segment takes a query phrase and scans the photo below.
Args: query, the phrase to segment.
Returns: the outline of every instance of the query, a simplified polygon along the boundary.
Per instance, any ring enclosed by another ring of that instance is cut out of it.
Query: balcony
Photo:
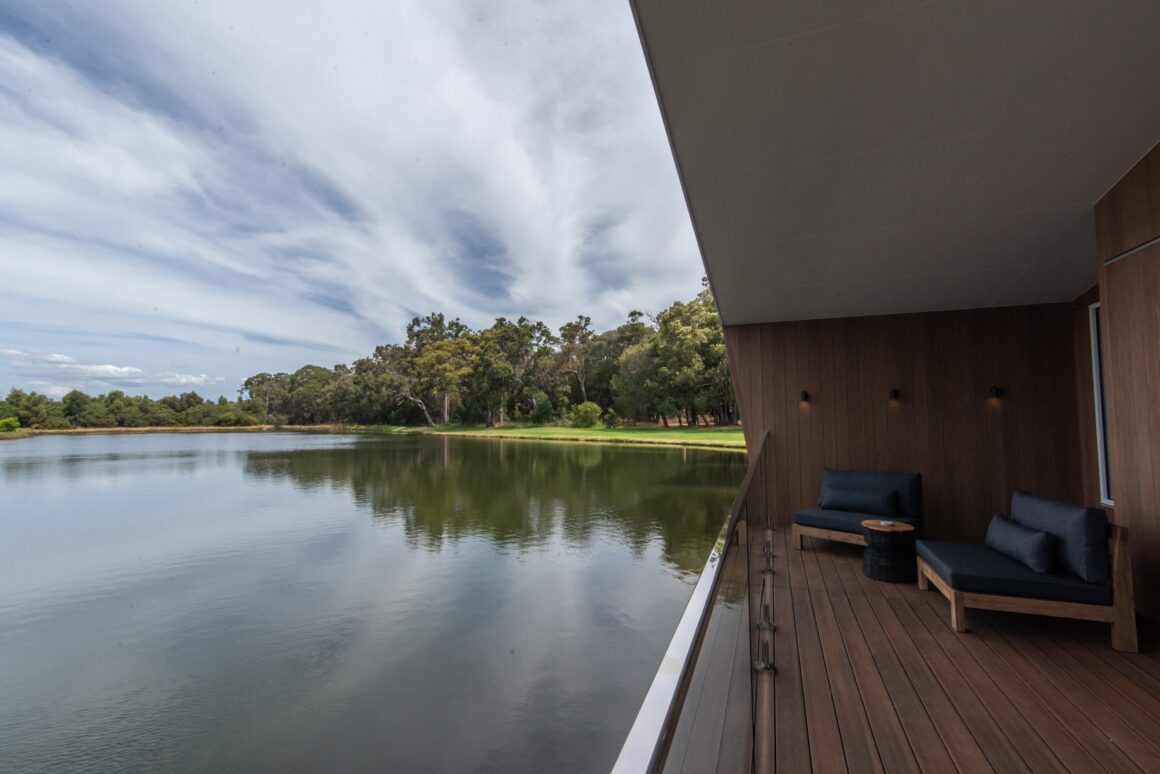
[[[716,581],[701,608],[695,595],[683,622],[701,621],[694,637],[684,640],[679,630],[669,654],[688,648],[677,679],[664,679],[664,666],[646,703],[621,756],[617,769],[697,772],[786,771],[1160,771],[1160,663],[1148,629],[1142,629],[1141,654],[1118,653],[1108,646],[1108,625],[970,610],[966,635],[949,628],[947,603],[940,594],[867,579],[862,573],[860,548],[806,539],[803,551],[791,550],[782,528],[767,528],[766,451],[762,445],[732,512],[733,519],[703,580]],[[663,704],[668,701],[664,715],[649,711]]]

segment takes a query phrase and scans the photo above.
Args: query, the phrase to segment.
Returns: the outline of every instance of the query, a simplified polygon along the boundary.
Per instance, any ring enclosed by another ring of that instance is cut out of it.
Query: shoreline
[[[207,426],[104,428],[74,428],[54,430],[22,429],[0,434],[0,441],[13,441],[45,435],[156,434],[287,432],[336,434],[401,435],[406,434],[563,443],[595,443],[627,445],[684,447],[744,452],[746,448],[739,429],[701,428],[599,428],[536,427],[488,428],[466,427],[449,429],[420,427],[345,425],[329,424],[325,425],[259,425],[236,427]],[[697,438],[689,436],[703,432],[707,437]],[[664,437],[670,432],[675,437]],[[727,437],[711,437],[715,434]]]
[[[554,443],[586,443],[627,445],[680,447],[745,452],[744,438],[732,439],[709,438],[697,439],[687,437],[667,439],[662,437],[642,435],[638,437],[589,435],[568,433],[568,428],[559,428],[560,432],[530,433],[522,429],[492,429],[434,430],[421,428],[402,431],[426,435],[487,439],[556,442]]]

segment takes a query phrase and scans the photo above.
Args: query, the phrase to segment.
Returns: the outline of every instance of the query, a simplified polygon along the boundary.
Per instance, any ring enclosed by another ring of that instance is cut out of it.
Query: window
[[[1103,363],[1100,303],[1089,305],[1089,313],[1095,412],[1101,503],[1108,506],[1114,506],[1112,482],[1112,475],[1109,458],[1108,446],[1107,413],[1104,392]]]

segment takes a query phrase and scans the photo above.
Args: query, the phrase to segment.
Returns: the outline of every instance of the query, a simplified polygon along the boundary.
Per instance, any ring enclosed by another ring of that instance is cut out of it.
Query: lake
[[[606,771],[615,760],[744,474],[745,456],[725,451],[406,436],[240,433],[50,436],[0,443],[0,770],[64,772],[157,771],[490,771],[523,772]]]

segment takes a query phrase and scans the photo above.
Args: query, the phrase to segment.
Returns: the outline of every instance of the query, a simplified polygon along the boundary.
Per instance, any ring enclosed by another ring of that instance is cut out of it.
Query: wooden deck
[[[806,539],[803,552],[788,549],[785,532],[773,532],[774,554],[772,584],[776,672],[770,690],[758,691],[757,717],[773,718],[749,735],[743,710],[753,675],[736,602],[714,611],[714,627],[705,645],[666,770],[747,772],[752,750],[765,751],[774,764],[762,768],[785,772],[958,771],[1160,772],[1160,661],[1154,637],[1142,630],[1140,655],[1112,651],[1107,625],[969,610],[967,634],[951,632],[947,602],[938,592],[919,592],[915,586],[878,583],[862,576],[860,548]],[[750,538],[749,602],[755,622],[762,581],[761,538]],[[737,599],[737,568],[730,568],[730,597]]]

